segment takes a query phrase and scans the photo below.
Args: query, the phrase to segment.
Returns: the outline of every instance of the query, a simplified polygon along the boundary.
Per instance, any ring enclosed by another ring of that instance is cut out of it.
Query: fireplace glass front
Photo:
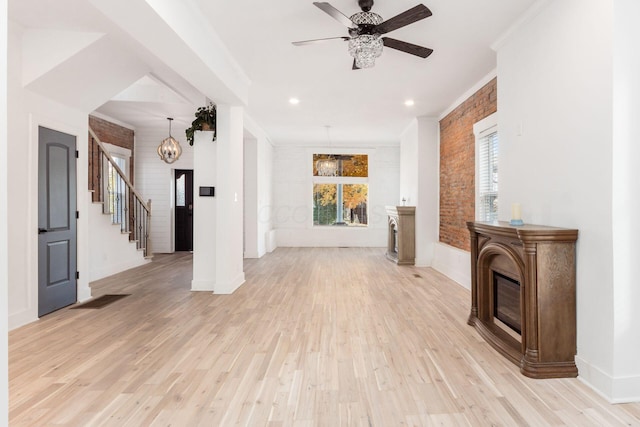
[[[521,335],[521,325],[520,284],[518,281],[493,271],[494,285],[494,317]]]

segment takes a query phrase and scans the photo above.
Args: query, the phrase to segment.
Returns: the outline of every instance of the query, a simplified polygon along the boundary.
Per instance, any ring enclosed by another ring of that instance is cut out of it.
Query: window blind
[[[485,221],[493,221],[498,219],[497,212],[498,214],[498,135],[497,130],[482,136],[478,148],[479,175],[478,190],[479,195],[478,208],[480,220]]]

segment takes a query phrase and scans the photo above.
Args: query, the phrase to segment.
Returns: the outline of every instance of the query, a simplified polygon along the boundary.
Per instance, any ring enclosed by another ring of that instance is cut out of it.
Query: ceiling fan
[[[348,27],[348,36],[326,38],[293,42],[297,46],[339,39],[348,41],[348,51],[354,58],[353,69],[369,68],[375,66],[375,59],[381,55],[383,46],[425,58],[432,54],[434,50],[388,37],[382,37],[382,35],[431,16],[432,12],[424,5],[420,4],[386,21],[379,15],[370,11],[375,0],[357,0],[362,11],[348,17],[327,2],[313,2],[313,4],[343,24]]]

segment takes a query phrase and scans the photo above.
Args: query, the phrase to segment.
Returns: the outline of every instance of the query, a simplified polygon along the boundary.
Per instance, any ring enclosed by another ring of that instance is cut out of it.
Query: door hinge
[[[79,219],[79,211],[76,211],[76,219]]]
[[[76,271],[76,279],[79,279],[80,277],[79,271]]]
[[[79,157],[79,151],[77,150],[76,149],[75,154],[76,159],[80,158]]]

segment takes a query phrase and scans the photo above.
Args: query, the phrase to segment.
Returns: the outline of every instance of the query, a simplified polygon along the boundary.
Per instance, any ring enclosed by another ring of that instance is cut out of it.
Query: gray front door
[[[39,179],[38,226],[39,240],[38,259],[39,273],[38,315],[42,316],[63,307],[75,303],[77,299],[76,270],[76,137],[43,127],[39,127]]]

